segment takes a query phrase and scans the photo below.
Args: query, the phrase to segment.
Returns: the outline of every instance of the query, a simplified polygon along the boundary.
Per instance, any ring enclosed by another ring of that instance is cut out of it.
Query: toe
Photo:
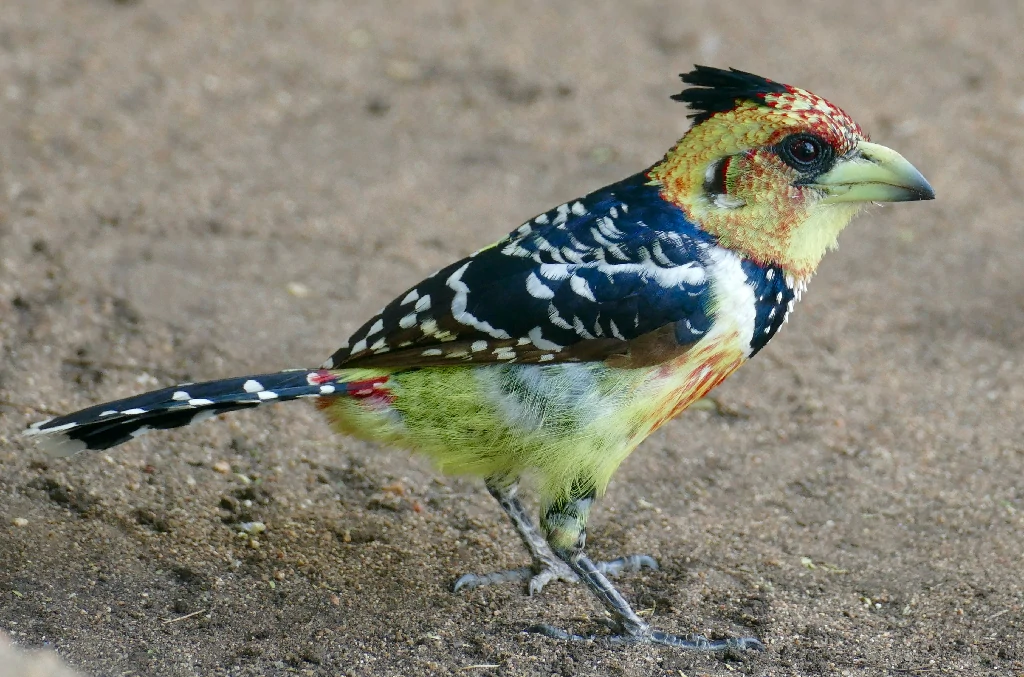
[[[471,574],[466,574],[460,577],[453,585],[453,592],[458,592],[461,590],[471,590],[479,587],[498,583],[515,582],[521,582],[529,580],[533,574],[532,568],[528,567],[492,573],[483,575]]]
[[[602,573],[608,576],[616,576],[624,572],[629,573],[638,572],[645,568],[657,571],[659,568],[657,561],[652,557],[648,555],[629,555],[605,562],[595,563],[598,570]]]
[[[530,579],[528,589],[530,596],[540,593],[544,586],[553,581],[559,580],[571,583],[578,583],[579,579],[574,572],[566,566],[563,565],[559,567],[546,567]]]

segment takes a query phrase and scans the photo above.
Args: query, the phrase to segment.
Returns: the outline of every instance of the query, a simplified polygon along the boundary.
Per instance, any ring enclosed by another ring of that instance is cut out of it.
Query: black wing
[[[533,218],[499,242],[453,264],[417,284],[364,324],[324,367],[398,366],[403,367],[473,363],[532,363],[599,360],[626,349],[629,341],[674,323],[675,338],[681,345],[695,342],[709,329],[709,287],[705,261],[712,239],[688,221],[680,209],[663,201],[643,173]]]

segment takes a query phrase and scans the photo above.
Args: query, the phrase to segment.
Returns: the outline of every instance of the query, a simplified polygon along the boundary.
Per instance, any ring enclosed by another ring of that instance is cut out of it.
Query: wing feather
[[[631,178],[537,216],[500,241],[439,271],[398,297],[354,333],[347,346],[336,352],[324,367],[412,367],[474,363],[534,363],[601,360],[627,352],[629,341],[673,325],[680,346],[697,341],[709,327],[709,285],[704,257],[714,239],[687,221],[682,211],[664,201],[643,173]]]

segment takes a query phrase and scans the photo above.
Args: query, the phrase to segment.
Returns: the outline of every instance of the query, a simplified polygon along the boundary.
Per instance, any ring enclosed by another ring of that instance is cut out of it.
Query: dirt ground
[[[20,648],[50,647],[81,674],[105,675],[895,675],[1024,673],[1024,247],[1020,179],[1024,171],[1024,10],[1018,2],[566,2],[473,0],[360,2],[253,0],[5,0],[0,17],[0,626]],[[846,108],[877,140],[904,153],[935,185],[937,201],[873,208],[844,233],[788,325],[767,350],[716,391],[721,407],[689,411],[659,432],[625,463],[592,521],[591,554],[651,553],[664,568],[621,580],[622,591],[666,631],[761,636],[769,647],[763,655],[694,656],[663,648],[566,644],[522,632],[536,621],[593,631],[600,610],[584,590],[556,584],[531,599],[514,586],[450,593],[457,575],[523,565],[527,558],[479,482],[440,476],[419,458],[330,435],[311,407],[268,407],[98,453],[54,461],[18,435],[30,421],[164,384],[319,364],[368,315],[427,273],[499,237],[533,214],[648,166],[688,127],[676,76],[696,62],[742,68],[809,88]]]

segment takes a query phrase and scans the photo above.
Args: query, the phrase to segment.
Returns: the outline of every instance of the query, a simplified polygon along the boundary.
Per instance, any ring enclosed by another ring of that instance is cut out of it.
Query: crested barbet
[[[443,472],[479,475],[513,524],[533,559],[530,567],[484,575],[466,574],[455,583],[456,590],[509,581],[525,582],[532,594],[554,579],[585,584],[610,614],[610,633],[598,635],[610,643],[652,642],[687,649],[763,648],[755,638],[712,640],[657,631],[637,615],[607,577],[657,564],[651,557],[635,555],[597,564],[584,551],[588,514],[620,463],[653,431],[702,397],[765,346],[785,322],[820,261],[855,214],[868,203],[933,199],[934,192],[919,171],[895,151],[874,143],[844,111],[808,91],[741,71],[698,66],[680,77],[689,87],[672,98],[690,105],[694,124],[656,165],[534,217],[502,239],[420,281],[368,320],[321,367],[178,385],[90,408],[33,425],[26,431],[62,454],[113,447],[151,430],[185,426],[225,412],[309,397],[335,431],[423,453]],[[519,481],[528,478],[534,482],[541,509],[537,527],[516,495]],[[552,637],[574,640],[593,638],[541,624],[532,628]]]

